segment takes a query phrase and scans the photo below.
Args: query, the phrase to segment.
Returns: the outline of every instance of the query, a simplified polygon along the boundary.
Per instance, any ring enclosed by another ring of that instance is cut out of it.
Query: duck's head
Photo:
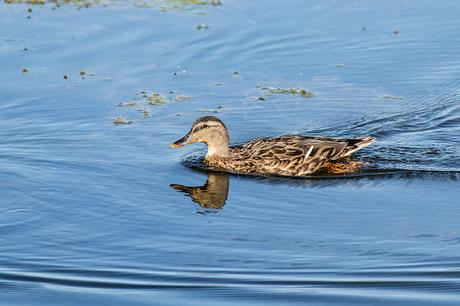
[[[214,156],[227,156],[229,152],[228,144],[229,140],[227,129],[223,122],[215,116],[206,116],[200,118],[194,122],[190,131],[183,137],[170,145],[170,148],[179,148],[189,144],[200,142],[208,144],[208,150],[207,157]]]

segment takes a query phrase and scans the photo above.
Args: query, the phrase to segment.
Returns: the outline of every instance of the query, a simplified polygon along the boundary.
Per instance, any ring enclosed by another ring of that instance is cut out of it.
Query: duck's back
[[[349,155],[353,152],[371,143],[374,138],[344,139],[321,137],[315,137],[295,135],[286,135],[278,137],[257,139],[236,147],[231,148],[231,157],[227,162],[225,167],[235,172],[243,173],[268,174],[295,176],[307,175],[317,171],[328,161],[337,159]]]

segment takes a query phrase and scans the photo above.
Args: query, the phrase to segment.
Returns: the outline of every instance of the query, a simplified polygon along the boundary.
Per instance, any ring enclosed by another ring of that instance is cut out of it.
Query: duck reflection
[[[228,197],[229,187],[229,179],[228,175],[219,173],[208,173],[206,183],[202,186],[186,186],[178,184],[171,184],[170,186],[174,189],[184,193],[192,199],[192,201],[198,204],[203,208],[208,209],[222,209],[225,204]]]
[[[248,176],[243,178],[249,182],[267,184],[275,186],[286,185],[290,186],[310,189],[311,188],[328,188],[338,186],[346,186],[354,188],[367,188],[370,186],[377,186],[381,184],[383,180],[390,179],[414,179],[428,176],[457,181],[460,181],[460,173],[446,175],[446,173],[439,173],[436,175],[430,172],[426,172],[402,170],[390,170],[383,170],[363,172],[354,175],[338,176],[323,176],[299,178]],[[229,174],[213,172],[206,172],[207,176],[207,182],[202,186],[186,186],[178,184],[169,184],[174,189],[184,193],[191,198],[192,201],[198,204],[205,209],[219,210],[223,208],[228,198],[229,188]],[[206,171],[194,169],[194,170],[202,173]]]

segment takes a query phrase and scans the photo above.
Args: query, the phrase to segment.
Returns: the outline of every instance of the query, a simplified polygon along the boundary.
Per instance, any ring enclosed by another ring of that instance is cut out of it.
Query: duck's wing
[[[344,140],[332,138],[318,137],[311,137],[295,135],[287,135],[279,137],[259,139],[248,142],[241,147],[247,155],[246,158],[257,158],[255,157],[267,158],[288,159],[298,157],[314,157],[333,158],[341,155],[341,154],[348,145],[348,141]]]
[[[347,139],[347,146],[342,153],[340,157],[345,157],[350,155],[354,152],[366,147],[372,143],[376,140],[376,138],[371,136],[364,136],[366,137],[362,137],[354,139]]]
[[[346,143],[346,147],[342,151],[337,154],[332,155],[330,159],[333,160],[351,155],[352,153],[357,151],[369,145],[374,142],[376,138],[371,136],[367,136],[355,138],[338,138],[326,137],[304,136],[307,138],[325,142],[326,143],[332,142],[335,143]]]
[[[278,173],[286,175],[302,175],[315,172],[328,160],[338,158],[347,146],[347,142],[324,138],[312,137],[307,137],[295,135],[280,136],[282,137],[260,139],[249,142],[243,145],[239,151],[241,154],[241,158],[254,161],[268,173]]]

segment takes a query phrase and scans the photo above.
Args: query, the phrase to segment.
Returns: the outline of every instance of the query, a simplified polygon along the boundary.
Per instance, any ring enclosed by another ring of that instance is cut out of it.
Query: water
[[[120,2],[80,10],[70,3],[53,9],[53,5],[29,5],[0,3],[0,305],[195,305],[274,304],[357,305],[458,305],[460,301],[460,208],[458,204],[460,169],[459,45],[459,8],[456,1],[371,2],[244,1],[226,0],[222,6],[173,4],[157,1],[147,8]],[[193,120],[212,111],[229,127],[232,144],[262,136],[296,133],[349,137],[370,134],[379,140],[356,155],[384,175],[334,179],[257,178],[195,171],[183,165],[183,157],[203,149],[199,144],[175,151],[168,149],[168,144],[186,134]],[[167,101],[159,105],[116,106],[138,98],[141,91],[160,93]],[[268,95],[264,87],[311,89],[317,96],[309,98],[286,94]],[[115,126],[111,121],[118,116],[134,121],[130,124]],[[193,97],[176,101],[179,94]],[[196,29],[202,23],[210,28]]]

